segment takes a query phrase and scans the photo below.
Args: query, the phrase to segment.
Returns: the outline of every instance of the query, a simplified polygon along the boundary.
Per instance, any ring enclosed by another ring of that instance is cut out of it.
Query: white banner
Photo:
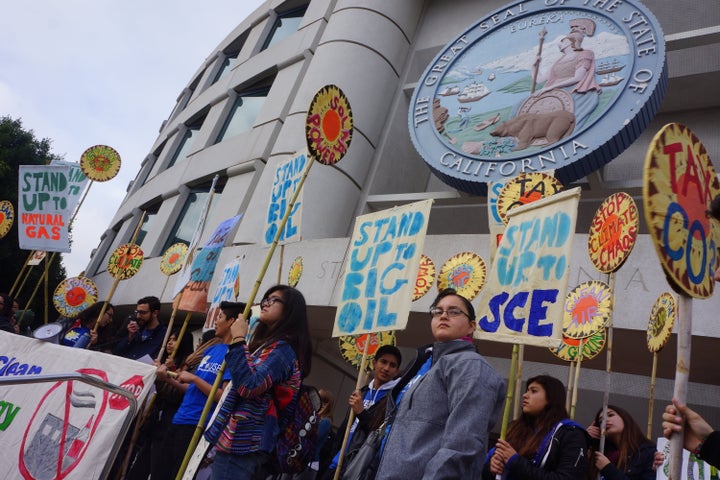
[[[680,480],[712,480],[720,478],[718,468],[714,467],[703,461],[698,459],[687,450],[683,450],[681,476]],[[662,436],[657,441],[657,450],[664,453],[665,457],[664,462],[657,470],[656,480],[668,480],[670,475],[670,441]]]
[[[508,213],[509,221],[495,255],[486,285],[480,296],[476,337],[487,340],[549,347],[558,346],[562,336],[562,324],[570,261],[580,194],[579,187],[512,209]]]
[[[68,202],[68,208],[72,215],[78,205],[89,180],[82,170],[79,163],[59,160],[54,160],[49,164],[52,166],[64,166],[69,168],[68,179],[69,185],[67,189],[66,197]]]
[[[309,158],[309,152],[305,149],[296,154],[292,159],[281,163],[276,167],[270,192],[270,197],[264,230],[264,240],[267,245],[272,244],[277,234],[281,222],[289,208],[293,196],[306,169]],[[279,237],[279,243],[287,243],[301,240],[301,233],[300,229],[302,213],[302,190],[298,196],[290,212],[285,227]]]
[[[406,326],[427,228],[432,200],[427,200],[357,217],[345,264],[345,270],[332,337],[402,329]]]
[[[7,386],[0,389],[0,464],[2,468],[2,479],[95,479],[99,477],[128,413],[129,404],[126,398],[79,381],[60,381]],[[29,376],[44,374],[83,373],[132,391],[140,405],[153,385],[155,368],[140,362],[84,349],[66,347],[6,332],[0,332],[0,377]]]
[[[70,247],[68,233],[68,225],[72,214],[73,202],[71,192],[77,187],[74,181],[70,178],[71,170],[70,166],[50,166],[20,165],[19,170],[19,186],[18,213],[17,217],[19,245],[22,250],[41,250],[57,252],[70,252]]]

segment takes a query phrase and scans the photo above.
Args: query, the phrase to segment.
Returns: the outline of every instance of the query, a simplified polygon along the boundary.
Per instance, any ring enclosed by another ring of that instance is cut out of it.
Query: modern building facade
[[[424,253],[439,266],[458,252],[471,251],[490,259],[487,198],[458,191],[434,176],[411,142],[408,127],[410,100],[423,71],[445,45],[481,18],[506,4],[501,0],[269,0],[235,28],[203,62],[182,91],[168,118],[162,121],[158,135],[85,271],[105,293],[113,281],[106,271],[107,258],[118,245],[128,242],[142,215],[146,214],[138,239],[147,259],[137,275],[119,284],[112,302],[130,308],[138,298],[150,294],[160,296],[169,313],[174,280],[159,270],[160,257],[170,244],[191,240],[213,176],[220,176],[202,244],[219,222],[242,212],[242,219],[223,250],[218,266],[241,256],[241,298],[249,294],[267,253],[263,232],[275,167],[305,146],[305,116],[313,94],[326,84],[337,84],[348,96],[354,115],[354,137],[346,157],[334,166],[314,165],[305,183],[300,241],[284,245],[276,251],[260,291],[278,282],[286,283],[291,261],[302,256],[304,268],[298,287],[309,301],[316,354],[311,383],[328,388],[344,399],[354,387],[356,370],[342,359],[331,333],[346,250],[355,216],[427,198],[434,199]],[[669,84],[661,109],[648,128],[630,147],[605,166],[565,187],[580,186],[582,190],[569,287],[589,279],[606,280],[590,264],[587,252],[587,232],[596,209],[609,194],[622,191],[632,195],[642,212],[642,170],[646,150],[654,134],[666,123],[679,122],[691,128],[706,147],[711,159],[720,157],[720,10],[714,0],[682,1],[647,0],[645,4],[659,20],[666,38]],[[629,408],[641,422],[647,415],[653,357],[646,348],[645,333],[651,307],[660,293],[669,290],[641,213],[641,233],[632,254],[614,278],[615,298],[611,401]],[[714,364],[720,347],[719,299],[693,301],[692,364],[688,400],[716,424],[720,424],[720,374]],[[601,404],[605,378],[605,353],[582,365],[577,420],[586,422]],[[435,290],[413,303],[407,329],[397,333],[398,343],[410,357],[414,347],[430,341],[428,308]],[[529,346],[524,353],[523,378],[543,372],[567,379],[569,366],[544,349]],[[672,396],[676,343],[675,336],[659,356],[654,417]],[[509,372],[510,345],[480,341],[479,348],[501,372]]]

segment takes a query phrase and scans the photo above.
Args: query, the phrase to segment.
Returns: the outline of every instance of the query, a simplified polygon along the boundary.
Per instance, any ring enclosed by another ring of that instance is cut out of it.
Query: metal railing
[[[128,412],[123,421],[120,434],[115,438],[114,442],[99,478],[104,480],[108,477],[111,468],[125,437],[129,430],[133,419],[137,410],[137,401],[132,393],[113,384],[105,382],[93,376],[74,372],[72,373],[36,375],[30,376],[9,378],[5,377],[0,378],[0,388],[5,386],[63,381],[78,381],[110,392],[126,398],[129,404]]]

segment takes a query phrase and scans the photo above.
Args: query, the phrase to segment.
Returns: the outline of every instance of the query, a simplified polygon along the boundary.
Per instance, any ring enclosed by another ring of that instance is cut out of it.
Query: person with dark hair
[[[0,330],[5,331],[12,333],[17,333],[14,324],[12,320],[13,317],[12,306],[13,305],[12,298],[8,295],[4,293],[0,293]]]
[[[134,451],[134,456],[124,480],[147,480],[152,470],[160,471],[160,465],[167,461],[160,454],[167,430],[172,423],[173,417],[182,403],[184,395],[184,391],[177,389],[158,376],[155,381],[156,392],[150,403],[150,407],[140,428],[140,432]],[[186,357],[192,353],[192,336],[184,335],[178,343],[178,337],[182,327],[175,327],[170,334],[166,346],[167,356],[164,367],[168,372],[178,372],[185,361]],[[157,359],[154,363],[159,366]]]
[[[215,457],[212,466],[212,480],[265,478],[265,467],[268,463],[278,435],[278,414],[296,400],[302,380],[310,372],[312,349],[305,300],[302,294],[294,288],[286,285],[276,285],[266,291],[260,303],[261,309],[258,324],[249,343],[246,338],[249,326],[247,320],[237,321],[232,326],[232,341],[225,359],[227,367],[231,374],[232,386],[213,423],[205,433],[205,438],[215,446]]]
[[[508,426],[506,439],[499,439],[495,447],[489,453],[484,466],[482,478],[486,480],[494,480],[498,474],[508,479],[581,479],[585,477],[588,465],[587,455],[589,442],[588,435],[584,428],[568,418],[565,405],[566,395],[565,388],[561,381],[548,375],[540,375],[527,380],[526,391],[522,398],[522,414]]]
[[[137,360],[147,355],[153,359],[157,357],[163,342],[167,327],[161,323],[159,319],[161,304],[159,299],[154,296],[147,296],[138,300],[135,312],[135,320],[128,322],[126,329],[127,333],[118,342],[112,352],[116,355]]]
[[[101,301],[93,304],[78,314],[75,323],[65,333],[60,340],[61,345],[77,348],[91,348],[98,343],[98,331],[107,327],[113,321],[114,309],[113,305],[108,302],[102,317],[98,323],[98,317],[106,302]],[[97,323],[98,329],[94,329]]]
[[[690,451],[699,459],[715,467],[720,468],[720,431],[716,430],[699,414],[687,406],[673,399],[671,404],[667,405],[662,416],[662,425],[663,435],[670,440],[673,433],[683,432],[683,448]]]
[[[158,367],[157,376],[178,390],[184,392],[183,400],[172,419],[159,452],[160,462],[154,462],[150,477],[155,480],[171,480],[175,478],[197,426],[211,390],[228,349],[228,345],[233,337],[232,326],[242,320],[242,314],[246,303],[222,301],[220,305],[220,312],[216,320],[215,336],[223,342],[209,348],[204,352],[202,360],[194,371],[180,370],[178,374],[173,375],[164,364]],[[223,373],[222,382],[215,394],[214,402],[219,401],[225,388],[230,380],[230,374],[226,369]]]
[[[390,423],[381,453],[377,476],[379,480],[438,478],[470,479],[479,477],[487,447],[489,432],[499,415],[503,404],[505,389],[504,380],[477,351],[472,338],[476,327],[475,312],[470,302],[452,289],[445,289],[435,298],[430,309],[432,333],[435,341],[432,345],[418,349],[417,358],[388,396]]]
[[[602,407],[596,414],[592,425],[588,427],[587,431],[591,438],[591,459],[587,479],[592,480],[598,478],[598,472],[605,480],[654,480],[656,476],[654,461],[656,449],[654,444],[643,434],[639,425],[625,409],[612,405],[608,405],[605,424],[606,435],[605,452],[598,451],[603,411]]]
[[[355,416],[346,444],[343,465],[347,466],[349,462],[362,445],[370,432],[378,428],[384,419],[384,413],[386,409],[386,394],[390,392],[397,383],[402,359],[401,351],[395,345],[382,345],[376,352],[372,361],[373,377],[368,384],[350,395],[348,403]],[[336,438],[333,447],[334,456],[327,471],[326,478],[333,478],[334,472],[337,467],[350,413],[349,410],[338,429],[339,434]]]

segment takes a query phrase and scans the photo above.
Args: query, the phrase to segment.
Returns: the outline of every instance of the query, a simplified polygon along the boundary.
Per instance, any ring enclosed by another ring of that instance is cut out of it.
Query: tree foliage
[[[20,165],[43,165],[61,157],[51,152],[51,139],[37,139],[33,131],[24,129],[21,120],[3,116],[0,121],[0,200],[8,200],[13,204],[17,215],[18,195],[18,178]],[[0,292],[10,292],[30,252],[19,248],[17,226],[17,220],[8,234],[0,240],[0,262],[2,274],[0,276]],[[36,322],[43,323],[45,316],[45,283],[40,285],[33,301],[27,304],[43,273],[45,265],[41,264],[30,268],[25,281],[27,268],[17,285],[24,284],[22,289],[17,288],[13,296],[17,298],[21,309],[27,307],[35,313]],[[49,281],[47,287],[49,300],[48,319],[52,322],[58,315],[52,304],[52,295],[56,287],[65,277],[65,270],[61,263],[61,255],[57,254],[49,269]]]

